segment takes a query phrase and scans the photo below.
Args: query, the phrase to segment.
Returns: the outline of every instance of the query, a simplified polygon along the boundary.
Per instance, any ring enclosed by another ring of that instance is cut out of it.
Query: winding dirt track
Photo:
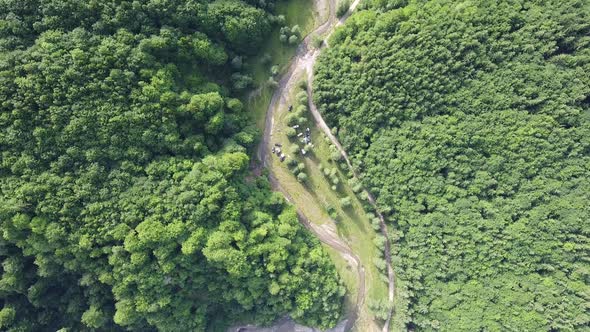
[[[336,18],[336,6],[337,0],[315,0],[317,8],[322,8],[327,4],[329,12],[326,21],[305,37],[301,44],[297,47],[296,53],[287,70],[280,79],[272,97],[266,113],[264,135],[257,151],[257,155],[263,167],[267,168],[271,185],[273,189],[282,193],[288,201],[293,201],[289,194],[281,185],[274,175],[269,157],[271,146],[270,142],[274,123],[274,113],[279,106],[285,106],[285,97],[289,95],[290,88],[296,83],[296,79],[306,71],[308,76],[309,106],[317,125],[329,138],[338,149],[357,179],[358,175],[354,170],[348,156],[337,139],[333,136],[314,103],[312,86],[313,78],[313,66],[321,50],[311,48],[310,44],[314,35],[323,36],[326,40],[338,25],[342,25],[358,5],[361,0],[355,0],[351,5],[348,12],[341,19]],[[359,287],[355,308],[348,313],[344,331],[350,330],[354,325],[366,297],[365,276],[364,268],[359,258],[337,234],[309,221],[307,217],[298,209],[299,221],[321,241],[341,254],[343,258],[356,267],[359,281]],[[365,188],[369,201],[378,213],[382,233],[387,239],[386,243],[385,254],[388,272],[388,301],[393,304],[394,290],[394,278],[390,254],[390,245],[384,218],[377,209],[374,198]],[[391,311],[382,330],[388,332],[391,315]]]

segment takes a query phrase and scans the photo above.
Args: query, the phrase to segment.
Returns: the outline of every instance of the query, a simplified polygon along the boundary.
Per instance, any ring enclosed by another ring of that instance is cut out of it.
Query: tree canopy
[[[587,1],[371,1],[335,33],[316,67],[315,99],[330,126],[337,126],[339,139],[352,154],[356,167],[363,173],[363,182],[377,197],[379,208],[386,212],[395,236],[393,264],[398,276],[398,293],[393,322],[398,330],[435,331],[570,331],[587,329],[590,323],[589,270],[590,114],[590,7]]]
[[[232,58],[254,54],[270,30],[272,1],[261,2],[221,1],[0,1],[0,329],[4,331],[109,330],[199,331],[218,328],[239,320],[265,324],[287,313],[302,323],[323,327],[334,326],[340,314],[344,290],[330,260],[318,242],[299,225],[295,211],[277,194],[272,193],[266,180],[249,175],[249,155],[258,135],[232,84]]]

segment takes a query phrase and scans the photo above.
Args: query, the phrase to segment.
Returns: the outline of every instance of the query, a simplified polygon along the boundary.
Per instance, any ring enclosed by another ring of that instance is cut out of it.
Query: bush
[[[307,180],[307,176],[306,173],[302,172],[300,172],[297,176],[298,183],[299,182],[305,182]]]
[[[349,9],[350,7],[350,0],[340,0],[339,5],[338,3],[337,13],[336,13],[338,17],[341,17],[345,15]]]
[[[279,66],[277,65],[275,65],[271,67],[270,72],[272,76],[277,76],[279,73]]]
[[[296,109],[295,112],[293,112],[294,115],[299,118],[302,117],[306,116],[305,115],[303,111],[302,113],[299,109]]]
[[[264,65],[269,65],[272,59],[271,55],[267,53],[266,53],[260,58],[260,62]]]
[[[289,147],[289,151],[290,153],[295,155],[299,153],[299,148],[298,146],[294,144]]]
[[[375,220],[373,220],[371,221],[371,225],[373,229],[373,230],[378,231],[380,231],[381,227],[380,226],[380,222],[378,218],[376,223]]]
[[[267,80],[266,84],[268,87],[272,89],[276,89],[278,87],[278,83],[272,76]]]
[[[337,214],[339,213],[334,212],[336,213],[331,214],[330,217],[331,218],[336,222],[339,222],[341,218],[340,219],[340,215]]]
[[[232,59],[231,64],[232,68],[238,70],[242,69],[243,61],[241,56],[236,56]]]
[[[285,117],[286,121],[289,126],[293,126],[297,124],[298,118],[295,114],[290,114]]]
[[[330,180],[332,183],[332,184],[337,185],[340,183],[340,179],[336,176],[332,176],[331,175]]]
[[[367,192],[363,191],[358,195],[359,197],[359,199],[365,202],[368,202],[368,196]]]
[[[345,197],[341,199],[340,198],[340,203],[342,207],[343,208],[347,208],[351,207],[352,203],[351,198],[349,197]]]
[[[322,47],[324,41],[323,40],[320,36],[316,35],[315,34],[312,38],[312,46],[315,48],[321,48],[321,45]]]
[[[330,176],[332,177],[336,176],[337,172],[337,169],[335,168],[331,168],[330,171]]]
[[[380,254],[383,255],[383,251],[385,247],[386,239],[383,235],[377,234],[373,240],[373,242],[378,249],[380,249]]]
[[[297,94],[297,100],[299,104],[306,105],[308,104],[308,98],[307,93],[306,91],[302,91]]]
[[[359,192],[363,191],[363,185],[357,182],[357,183],[353,185],[351,189],[352,189],[352,193],[353,192],[356,194],[361,193]]]
[[[248,75],[243,74],[239,73],[235,73],[231,75],[232,84],[234,89],[240,91],[244,90],[248,88],[252,85],[253,81],[252,77]]]
[[[343,158],[341,154],[338,150],[333,150],[330,154],[330,159],[334,161],[334,162],[338,162],[339,161]]]
[[[336,210],[333,206],[329,205],[326,208],[328,213],[331,218],[335,220],[339,220],[339,216]]]
[[[379,271],[385,271],[387,267],[387,263],[386,262],[383,258],[377,257],[376,256],[373,260],[375,265]]]
[[[298,162],[297,161],[297,160],[293,158],[289,158],[287,161],[287,166],[291,168],[292,168],[296,167]]]
[[[291,35],[288,39],[288,43],[291,45],[295,45],[299,41],[299,37],[295,35]]]
[[[303,79],[300,82],[299,80],[298,86],[301,90],[306,91],[307,91],[308,84],[307,80]]]
[[[296,137],[297,133],[297,132],[294,128],[290,127],[288,127],[285,129],[285,133],[288,138],[292,138]]]
[[[301,31],[299,25],[294,25],[291,29],[290,33],[298,37],[301,36]]]
[[[377,318],[383,321],[387,319],[391,310],[391,306],[387,300],[385,299],[376,300],[374,299],[369,299],[368,304],[368,306],[371,311],[375,316]]]
[[[275,22],[279,25],[284,25],[286,23],[286,19],[284,15],[279,15],[275,17]]]
[[[288,36],[284,34],[280,34],[280,35],[279,39],[281,43],[287,43],[288,41]]]
[[[327,212],[330,214],[336,212],[336,210],[332,205],[328,204],[326,207]]]

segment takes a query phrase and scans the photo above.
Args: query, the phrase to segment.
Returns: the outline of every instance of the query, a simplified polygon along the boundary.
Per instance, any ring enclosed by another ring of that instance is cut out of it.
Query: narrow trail
[[[306,68],[308,85],[307,90],[309,98],[309,108],[313,116],[317,126],[322,130],[338,150],[346,162],[354,177],[360,181],[359,175],[353,166],[348,155],[336,137],[334,136],[318,110],[313,100],[313,66],[319,53],[319,50],[312,55],[312,61],[309,61]],[[363,186],[363,191],[367,196],[369,202],[374,209],[380,221],[380,230],[382,234],[386,239],[385,244],[385,256],[387,268],[388,280],[388,301],[393,308],[395,288],[395,275],[391,260],[391,243],[384,217],[378,208],[374,197],[367,188]],[[361,0],[356,0],[352,3],[348,12],[336,23],[335,28],[343,24],[359,3]],[[383,332],[389,331],[389,327],[393,311],[389,310],[388,316],[383,327]],[[334,29],[325,37],[327,39]]]
[[[391,261],[391,250],[389,237],[384,217],[378,209],[374,196],[363,186],[363,191],[367,196],[369,202],[374,209],[380,221],[380,230],[382,234],[386,239],[385,246],[385,256],[387,265],[388,277],[388,300],[392,305],[394,301],[395,281],[395,277]],[[338,150],[343,157],[353,174],[354,178],[360,179],[356,170],[354,169],[346,152],[341,145],[338,140],[331,132],[313,101],[313,91],[311,82],[313,82],[313,72],[310,68],[308,71],[308,82],[309,107],[319,128],[323,129],[322,130]],[[392,313],[392,311],[390,310],[383,328],[384,332],[388,331]]]
[[[299,46],[287,70],[282,76],[273,94],[266,113],[264,135],[257,151],[257,156],[261,163],[254,171],[257,175],[261,173],[261,167],[265,167],[269,173],[269,179],[273,189],[282,193],[289,202],[293,201],[288,191],[283,188],[275,176],[271,167],[270,154],[272,133],[274,124],[274,113],[280,105],[286,105],[285,99],[289,94],[290,88],[294,86],[297,78],[307,72],[308,82],[309,106],[317,125],[327,135],[343,156],[355,177],[358,177],[345,151],[337,139],[333,136],[314,103],[312,86],[313,78],[313,66],[321,50],[309,47],[313,36],[322,36],[325,40],[331,35],[335,28],[344,23],[358,5],[361,0],[355,0],[351,5],[348,12],[338,20],[336,16],[336,6],[337,0],[315,0],[317,8],[328,7],[328,15],[326,21],[305,37]],[[322,242],[335,250],[352,265],[356,267],[359,281],[359,286],[355,308],[349,312],[343,331],[348,331],[353,327],[366,298],[366,284],[364,268],[360,259],[336,232],[311,222],[307,218],[299,208],[297,210],[300,222],[308,229]],[[390,254],[390,245],[384,218],[377,209],[374,197],[364,188],[371,204],[375,209],[380,220],[381,232],[387,239],[386,243],[385,254],[388,272],[388,301],[393,304],[394,288],[394,278]],[[390,312],[382,331],[388,331],[391,317]]]

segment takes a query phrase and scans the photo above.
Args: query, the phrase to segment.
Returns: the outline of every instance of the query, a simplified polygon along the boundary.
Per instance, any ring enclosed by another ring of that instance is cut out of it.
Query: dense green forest
[[[266,323],[287,313],[304,324],[325,327],[335,324],[341,311],[343,288],[329,258],[317,241],[299,225],[294,209],[286,205],[281,195],[271,193],[266,179],[249,176],[249,157],[259,135],[252,125],[252,119],[237,98],[252,81],[240,64],[243,58],[254,56],[273,26],[273,1],[146,0],[142,1],[80,0],[0,0],[0,331],[39,331],[124,330],[199,331],[219,328],[237,320]]]
[[[393,266],[397,274],[397,298],[393,322],[398,330],[434,331],[590,331],[590,113],[590,2],[581,0],[434,1],[371,0],[340,29],[334,33],[316,68],[315,102],[352,156],[369,190],[378,197],[378,205],[387,215],[395,237]]]

